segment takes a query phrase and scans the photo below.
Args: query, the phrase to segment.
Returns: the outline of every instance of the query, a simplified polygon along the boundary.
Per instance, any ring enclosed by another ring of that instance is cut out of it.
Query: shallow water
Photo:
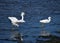
[[[19,32],[24,36],[23,39],[24,39],[23,43],[28,43],[26,42],[31,43],[36,43],[36,40],[37,38],[40,34],[42,28],[41,27],[41,23],[39,23],[39,20],[44,19],[49,17],[47,16],[51,16],[52,18],[51,22],[49,24],[45,24],[44,30],[45,28],[45,30],[53,35],[58,36],[56,37],[60,37],[60,33],[57,33],[54,31],[59,30],[60,30],[60,18],[59,20],[60,16],[60,1],[58,0],[0,0],[0,31],[1,29],[0,34],[0,38],[8,38],[6,39],[10,38],[10,37],[12,34],[13,33],[9,30],[13,28],[18,30],[15,30]],[[19,27],[16,27],[12,26],[11,22],[8,18],[9,16],[13,16],[19,18],[17,19],[21,19],[21,16],[20,15],[23,10],[25,13],[25,21],[27,22],[19,24]],[[5,41],[7,40],[3,41],[5,40],[0,40],[0,43],[16,43],[18,42],[9,41]],[[7,30],[2,30],[5,29]],[[28,36],[25,36],[26,35]]]

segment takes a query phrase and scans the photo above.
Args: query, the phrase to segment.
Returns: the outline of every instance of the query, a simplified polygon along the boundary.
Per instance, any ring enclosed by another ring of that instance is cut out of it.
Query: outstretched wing
[[[8,17],[8,19],[9,19],[13,22],[15,22],[19,20],[15,17]]]
[[[48,21],[48,19],[43,19],[45,20],[40,20],[40,22],[45,23],[49,22]]]

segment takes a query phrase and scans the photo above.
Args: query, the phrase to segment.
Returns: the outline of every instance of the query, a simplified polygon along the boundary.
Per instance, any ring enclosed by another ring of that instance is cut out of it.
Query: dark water
[[[13,16],[19,18],[17,19],[21,19],[21,16],[20,15],[22,11],[25,12],[25,21],[27,22],[18,25],[21,25],[18,27],[13,27],[18,30],[15,31],[18,31],[23,34],[23,36],[26,36],[22,38],[25,40],[24,41],[24,43],[36,43],[36,40],[37,38],[40,34],[40,32],[42,28],[39,26],[41,26],[41,22],[40,24],[39,20],[49,17],[47,16],[51,16],[52,18],[51,22],[49,24],[45,24],[44,30],[45,28],[45,30],[53,35],[58,36],[56,37],[60,37],[60,33],[58,33],[54,32],[60,30],[60,18],[59,20],[60,16],[60,0],[0,0],[0,39],[2,39],[6,38],[9,39],[10,35],[11,37],[12,32],[8,30],[12,29],[12,25],[9,19],[8,18],[9,16]],[[0,41],[0,43],[18,43],[15,41],[9,41],[3,40],[5,41],[1,40]]]

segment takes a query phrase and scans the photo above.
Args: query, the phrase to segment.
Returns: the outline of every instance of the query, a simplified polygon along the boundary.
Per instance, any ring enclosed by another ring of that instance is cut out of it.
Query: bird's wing
[[[49,20],[45,19],[44,20],[40,20],[40,22],[45,22]]]
[[[19,20],[15,17],[9,17],[7,18],[14,22],[18,21]]]

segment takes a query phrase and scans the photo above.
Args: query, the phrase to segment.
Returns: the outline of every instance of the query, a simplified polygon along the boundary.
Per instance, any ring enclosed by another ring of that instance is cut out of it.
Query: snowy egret
[[[41,27],[44,28],[44,24],[49,23],[50,23],[51,19],[50,15],[48,18],[49,19],[44,19],[39,21],[43,24],[42,25]],[[44,29],[42,29],[41,34],[43,36],[49,36],[50,34],[51,33],[47,33]]]
[[[51,17],[48,17],[48,19],[40,20],[41,23],[49,23],[51,21]]]
[[[18,27],[19,26],[18,23],[21,23],[25,22],[24,17],[25,13],[23,11],[21,14],[22,19],[19,20],[15,17],[8,17],[8,19],[10,19],[12,24]]]

